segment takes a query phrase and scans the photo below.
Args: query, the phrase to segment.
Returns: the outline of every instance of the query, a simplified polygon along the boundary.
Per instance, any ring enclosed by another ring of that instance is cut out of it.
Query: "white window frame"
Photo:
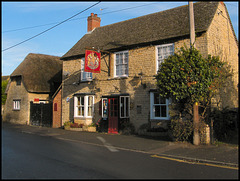
[[[155,120],[168,120],[170,119],[169,110],[169,106],[171,103],[171,99],[166,99],[166,104],[154,104],[154,94],[158,92],[150,92],[150,119]],[[166,117],[156,117],[155,114],[155,106],[160,106],[162,105],[166,105]]]
[[[94,96],[92,95],[78,95],[74,96],[74,117],[79,118],[92,118],[94,113]],[[79,115],[78,112],[78,108],[81,107],[83,108],[83,115]],[[89,103],[89,97],[92,97],[92,103],[90,106]],[[89,115],[89,107],[91,107],[92,111],[91,110],[91,115]],[[85,99],[83,100],[84,104],[82,106],[81,104],[81,99]],[[78,99],[80,96],[80,105],[78,105]]]
[[[128,77],[129,75],[129,51],[127,50],[123,51],[117,52],[114,53],[114,77]],[[121,74],[117,75],[117,68],[116,68],[119,64],[119,66],[123,65],[127,65],[127,75],[126,73],[121,75],[119,75]],[[118,65],[116,61],[117,61],[116,56],[117,58],[117,54],[122,54],[123,56],[123,63],[121,64],[119,63]],[[126,53],[128,54],[127,63],[125,61],[125,53]]]
[[[13,100],[13,110],[20,110],[21,106],[21,100]]]
[[[85,65],[85,58],[82,58],[81,61],[81,81],[92,81],[92,76],[93,78],[92,73],[93,72],[86,72],[84,71]]]
[[[120,102],[119,106],[120,118],[129,118],[130,116],[130,96],[120,96],[119,101]],[[124,110],[123,115],[122,117],[122,113],[122,109],[121,109],[124,105],[124,109],[123,112]],[[123,99],[123,104],[122,101],[122,97]],[[128,101],[127,103],[127,99],[128,97]],[[126,106],[127,104],[128,106],[128,107]],[[128,111],[127,110],[128,108]],[[127,114],[128,113],[128,116]]]
[[[169,55],[173,55],[174,53],[174,43],[170,43],[170,44],[157,45],[156,48],[156,74],[159,69],[159,66],[164,59],[168,57]],[[167,53],[161,60],[161,61],[160,63],[159,57],[158,53],[159,54],[158,50],[159,48],[168,47],[168,46],[172,46],[172,51],[169,51],[167,48]]]

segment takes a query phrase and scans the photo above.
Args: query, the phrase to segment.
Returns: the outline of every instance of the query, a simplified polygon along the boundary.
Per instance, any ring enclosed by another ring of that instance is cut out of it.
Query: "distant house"
[[[26,57],[22,62],[13,72],[10,76],[10,79],[7,91],[7,98],[5,106],[5,111],[2,120],[22,124],[30,124],[29,116],[30,118],[30,102],[37,103],[49,103],[54,93],[61,84],[62,66],[62,62],[59,58],[61,57],[40,54],[36,54],[30,53]]]
[[[155,127],[160,126],[166,128],[170,119],[169,112],[170,101],[167,99],[162,99],[157,92],[155,76],[163,59],[172,54],[185,44],[189,47],[190,43],[189,22],[188,5],[175,8],[108,25],[100,27],[100,23],[101,19],[93,12],[88,18],[88,31],[66,54],[61,57],[63,61],[62,102],[62,124],[67,121],[72,121],[82,123],[87,125],[102,119],[108,123],[108,132],[113,133],[118,133],[124,121],[129,120],[135,127],[137,131],[142,124],[150,123],[151,127]],[[231,108],[238,108],[238,44],[226,6],[223,2],[214,2],[205,1],[194,3],[194,11],[196,38],[196,47],[205,58],[208,54],[215,55],[219,55],[221,60],[229,62],[233,69],[234,75],[232,80],[227,87],[223,88],[221,96],[218,99],[222,108],[228,106]],[[94,73],[84,72],[85,54],[85,49],[91,49],[93,46],[95,50],[101,50],[101,73]]]

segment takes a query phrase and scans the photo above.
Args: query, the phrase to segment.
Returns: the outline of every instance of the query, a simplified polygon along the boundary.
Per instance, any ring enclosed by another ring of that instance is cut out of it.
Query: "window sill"
[[[159,121],[170,120],[169,116],[168,118],[150,118],[150,121]]]
[[[74,116],[74,118],[79,119],[87,119],[92,118],[94,117],[86,116],[88,117],[78,116]]]
[[[109,78],[106,80],[115,80],[126,79],[130,78],[127,76],[120,76],[122,77],[117,77]]]
[[[81,82],[79,83],[91,82],[93,81],[93,79],[89,79],[87,80],[81,80]]]

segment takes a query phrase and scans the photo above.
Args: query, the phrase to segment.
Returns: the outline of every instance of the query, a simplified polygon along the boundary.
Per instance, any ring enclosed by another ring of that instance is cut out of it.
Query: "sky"
[[[2,15],[1,28],[2,32],[1,36],[2,44],[1,58],[2,68],[2,76],[6,76],[11,74],[25,58],[30,53],[37,53],[58,56],[62,56],[78,42],[87,32],[87,18],[92,13],[97,14],[101,19],[101,26],[107,25],[153,13],[173,8],[184,5],[188,5],[188,1],[131,1],[102,1],[91,8],[83,12],[82,11],[97,3],[99,1],[51,1],[28,1],[24,2],[18,1],[1,1],[1,8]],[[238,39],[238,9],[239,5],[238,1],[224,1],[227,7],[237,39]],[[79,12],[80,14],[56,27],[43,33],[42,32],[71,17]],[[30,40],[9,49],[8,48],[24,41],[30,38]],[[31,38],[41,33],[38,37]]]

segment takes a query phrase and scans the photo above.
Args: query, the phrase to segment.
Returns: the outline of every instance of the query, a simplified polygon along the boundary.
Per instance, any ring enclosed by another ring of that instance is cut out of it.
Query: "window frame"
[[[156,52],[156,56],[155,54],[156,58],[156,74],[158,72],[160,63],[159,63],[158,48],[163,47],[173,46],[172,47],[172,51],[173,49],[172,54],[168,54],[168,56],[173,55],[174,54],[174,50],[175,46],[174,48],[174,43],[171,43],[167,44],[157,45],[155,48]],[[163,61],[165,59],[164,57]]]
[[[129,75],[129,51],[127,50],[123,51],[115,52],[114,55],[114,77],[128,77]],[[116,58],[117,54],[123,54],[123,62],[126,60],[124,60],[125,58],[125,54],[126,52],[128,56],[127,61],[128,62],[124,64],[125,63],[119,64],[118,65],[122,66],[120,65],[125,65],[127,64],[127,74],[119,75],[117,75],[117,62],[116,63],[117,59]]]
[[[81,80],[82,82],[87,81],[92,81],[93,77],[93,76],[92,72],[86,72],[84,71],[85,65],[85,58],[82,58],[81,61]],[[90,75],[92,76],[89,76]]]
[[[171,99],[167,99],[165,100],[166,104],[155,104],[154,101],[154,95],[158,93],[156,92],[150,92],[150,119],[153,120],[170,120],[169,109],[169,107],[171,103]],[[155,115],[155,111],[154,107],[157,106],[163,106],[166,105],[166,117],[156,117]]]
[[[119,99],[120,99],[119,102],[119,110],[120,118],[129,118],[130,116],[130,96],[120,96]],[[121,109],[123,106],[123,117],[122,114],[122,109]],[[122,97],[123,99],[123,105],[122,102]],[[126,99],[128,98],[128,103]],[[129,106],[126,106],[127,105]]]
[[[13,110],[19,111],[20,109],[21,111],[21,100],[19,99],[14,99],[13,102]]]
[[[75,95],[74,98],[74,117],[77,118],[93,118],[94,110],[94,95]],[[78,111],[79,107],[80,107],[82,111],[81,113],[83,113],[82,115],[78,114]],[[89,97],[92,97],[92,103],[90,106],[89,103]],[[91,107],[91,115],[89,115],[89,107]],[[80,98],[80,105],[78,105],[78,98]],[[83,98],[83,105],[81,104],[82,102],[81,98],[82,100]]]

